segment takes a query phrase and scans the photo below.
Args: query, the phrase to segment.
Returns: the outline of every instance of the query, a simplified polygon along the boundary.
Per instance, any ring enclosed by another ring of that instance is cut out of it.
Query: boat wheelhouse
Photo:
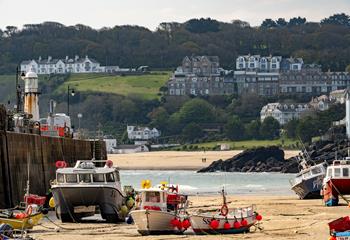
[[[322,188],[322,182],[326,173],[326,170],[327,164],[325,163],[315,165],[311,166],[305,165],[301,171],[297,174],[295,178],[290,180],[291,188],[299,197],[301,199],[312,199],[319,198],[321,197],[320,192]]]
[[[328,166],[326,175],[323,181],[323,185],[322,192],[324,202],[326,206],[334,206],[338,205],[339,200],[339,196],[350,194],[350,158],[346,158],[345,160],[334,160],[332,165]]]
[[[57,164],[59,167],[56,172],[56,179],[52,182],[51,187],[55,203],[56,213],[62,222],[80,221],[82,217],[93,216],[98,208],[101,212],[101,216],[109,222],[113,222],[122,221],[124,217],[121,211],[121,208],[125,201],[124,193],[122,193],[119,172],[117,168],[113,167],[113,163],[111,161],[107,161],[104,167],[96,167],[94,163],[102,161],[81,160],[83,161],[77,161],[76,165],[72,168],[65,167],[64,164]]]

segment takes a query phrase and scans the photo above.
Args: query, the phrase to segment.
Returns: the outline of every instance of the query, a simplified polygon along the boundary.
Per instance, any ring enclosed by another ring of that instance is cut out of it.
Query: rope
[[[344,197],[346,196],[342,195],[335,185],[332,183],[332,180],[330,180],[331,187],[335,187],[334,188],[340,197],[349,205],[350,201],[346,198]]]

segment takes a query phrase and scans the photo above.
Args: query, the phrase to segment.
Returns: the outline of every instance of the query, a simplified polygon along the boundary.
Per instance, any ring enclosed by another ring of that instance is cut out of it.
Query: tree
[[[291,120],[284,125],[284,129],[288,138],[290,138],[295,139],[297,136],[297,127],[299,123],[299,120],[295,119],[293,119]]]
[[[245,129],[246,137],[250,139],[260,139],[260,130],[261,124],[260,120],[254,120],[249,123],[245,125]]]
[[[179,112],[179,115],[181,123],[186,124],[193,122],[200,124],[201,123],[210,123],[215,120],[215,118],[213,106],[206,101],[202,99],[196,98],[194,98],[183,105]]]
[[[164,107],[160,107],[153,109],[148,115],[148,116],[151,120],[151,125],[163,131],[166,130],[167,125],[169,117],[169,115],[167,111],[166,111]]]
[[[265,118],[261,125],[260,132],[261,137],[265,139],[269,139],[270,140],[278,138],[279,136],[280,125],[278,121],[274,118],[270,116]]]
[[[219,27],[220,26],[219,22],[210,18],[205,18],[207,19],[201,18],[199,19],[192,19],[186,22],[185,25],[186,30],[193,33],[200,33],[213,32],[217,32],[220,30]]]
[[[238,117],[234,116],[225,124],[224,129],[225,136],[232,140],[241,140],[245,138],[244,126],[240,119]]]
[[[188,141],[192,141],[199,138],[203,137],[203,135],[204,135],[201,127],[196,123],[189,123],[183,128],[182,133],[183,139]]]
[[[265,19],[262,23],[260,27],[263,28],[267,29],[277,27],[277,26],[276,22],[271,19]]]
[[[344,14],[346,13],[342,13],[340,14],[335,14],[329,17],[322,20],[321,23],[321,24],[325,25],[326,24],[337,25],[346,26],[350,26],[350,19],[349,15]]]
[[[306,21],[306,18],[296,17],[292,18],[289,21],[288,26],[297,26],[304,25]]]
[[[280,27],[284,27],[288,25],[288,22],[283,18],[278,18],[278,20],[276,20],[276,24]]]
[[[301,119],[297,127],[297,134],[301,139],[304,142],[311,142],[312,138],[319,135],[319,133],[317,125],[317,121],[315,121],[315,119],[311,117],[307,117],[302,119]]]

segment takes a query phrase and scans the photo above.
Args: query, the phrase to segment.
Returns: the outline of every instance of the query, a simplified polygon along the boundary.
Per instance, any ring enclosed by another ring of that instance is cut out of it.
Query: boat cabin
[[[57,169],[56,174],[56,182],[59,184],[91,184],[95,183],[102,184],[107,184],[120,183],[120,177],[118,169],[114,168],[110,165],[108,167],[107,163],[104,167],[96,167],[92,161],[78,161],[75,166],[76,167],[70,168],[61,168]]]
[[[305,169],[298,173],[293,181],[292,185],[295,185],[303,181],[303,180],[307,180],[318,176],[325,175],[325,171],[326,171],[324,162],[321,164],[315,165]]]
[[[350,160],[348,159],[344,160],[334,160],[332,165],[327,167],[327,173],[326,178],[350,178]]]
[[[138,208],[141,209],[150,210],[167,211],[167,192],[164,190],[156,188],[150,188],[148,189],[142,189],[138,197],[139,204]]]

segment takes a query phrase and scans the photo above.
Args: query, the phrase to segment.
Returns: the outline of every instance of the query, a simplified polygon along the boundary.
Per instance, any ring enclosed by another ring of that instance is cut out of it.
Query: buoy
[[[336,240],[336,237],[334,236],[332,236],[328,239],[331,240]]]
[[[247,220],[243,218],[241,222],[242,227],[243,226],[247,226],[248,224]]]
[[[107,167],[112,168],[113,166],[113,161],[111,160],[107,160],[105,164]]]
[[[52,208],[56,207],[55,206],[55,202],[53,197],[51,197],[49,201],[49,206]]]
[[[224,226],[224,230],[225,228],[227,230],[231,228],[231,226],[229,222],[227,220],[224,224],[223,228]]]
[[[256,220],[259,221],[263,220],[262,219],[262,215],[258,214],[256,216]]]
[[[123,216],[126,216],[129,210],[126,205],[122,205],[120,211]]]
[[[233,225],[234,228],[237,229],[241,227],[240,221],[239,223],[237,220],[236,220]]]
[[[187,229],[191,226],[191,224],[189,220],[187,219],[185,219],[182,223],[182,228],[186,230]]]
[[[134,199],[130,197],[127,201],[126,204],[129,209],[133,207],[135,202]]]
[[[170,223],[174,228],[179,226],[180,223],[181,225],[181,222],[176,218],[175,218],[171,220]]]
[[[219,221],[215,219],[214,219],[212,220],[211,220],[210,224],[209,224],[212,229],[217,229],[219,226]]]

